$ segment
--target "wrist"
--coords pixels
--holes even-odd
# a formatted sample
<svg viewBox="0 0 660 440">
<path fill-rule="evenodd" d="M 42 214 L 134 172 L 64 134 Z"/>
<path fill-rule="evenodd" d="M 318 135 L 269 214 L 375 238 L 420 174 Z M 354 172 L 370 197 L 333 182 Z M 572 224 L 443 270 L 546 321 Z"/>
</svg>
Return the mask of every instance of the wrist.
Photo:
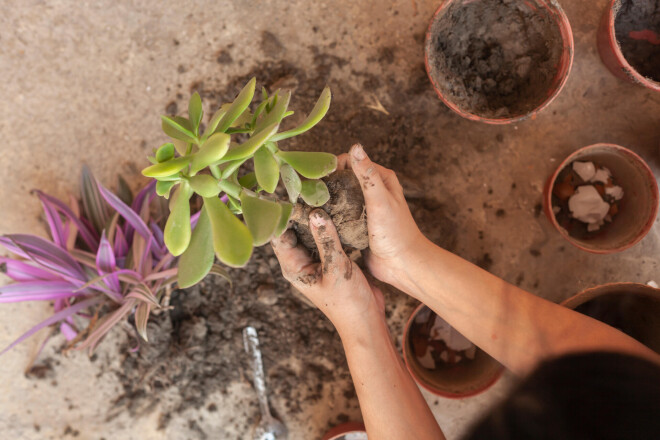
<svg viewBox="0 0 660 440">
<path fill-rule="evenodd" d="M 358 313 L 344 316 L 342 320 L 332 321 L 336 328 L 344 345 L 363 341 L 370 338 L 374 331 L 386 328 L 384 312 L 375 301 L 371 301 L 367 308 L 362 310 Z"/>
<path fill-rule="evenodd" d="M 391 278 L 389 283 L 398 289 L 412 296 L 417 298 L 420 289 L 416 280 L 418 276 L 420 268 L 428 266 L 428 262 L 431 257 L 432 251 L 435 245 L 422 234 L 420 233 L 417 239 L 416 238 L 406 251 L 400 254 L 396 262 L 391 269 L 390 276 Z"/>
</svg>

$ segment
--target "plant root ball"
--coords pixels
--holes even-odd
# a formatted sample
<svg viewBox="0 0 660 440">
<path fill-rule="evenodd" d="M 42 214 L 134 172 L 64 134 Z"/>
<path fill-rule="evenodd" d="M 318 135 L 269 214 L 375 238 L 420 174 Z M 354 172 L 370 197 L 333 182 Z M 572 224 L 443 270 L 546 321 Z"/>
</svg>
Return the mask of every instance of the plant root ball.
<svg viewBox="0 0 660 440">
<path fill-rule="evenodd" d="M 349 251 L 354 249 L 361 250 L 367 248 L 369 243 L 368 236 L 366 211 L 361 186 L 351 169 L 334 172 L 323 179 L 329 190 L 330 198 L 328 202 L 320 207 L 328 213 L 336 228 L 341 242 L 345 251 Z M 316 208 L 312 207 L 301 201 L 294 206 L 294 210 L 291 218 L 294 230 L 300 243 L 310 250 L 315 257 L 319 254 L 309 227 L 309 214 Z"/>
</svg>

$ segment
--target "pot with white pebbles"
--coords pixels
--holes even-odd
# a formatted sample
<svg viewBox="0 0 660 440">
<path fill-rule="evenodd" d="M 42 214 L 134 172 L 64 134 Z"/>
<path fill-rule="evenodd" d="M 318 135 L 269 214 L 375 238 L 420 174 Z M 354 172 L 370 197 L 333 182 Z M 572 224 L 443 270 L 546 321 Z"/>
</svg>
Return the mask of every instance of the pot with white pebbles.
<svg viewBox="0 0 660 440">
<path fill-rule="evenodd" d="M 578 248 L 594 253 L 606 254 L 622 251 L 636 244 L 648 233 L 652 226 L 658 211 L 658 188 L 654 175 L 646 163 L 635 153 L 623 147 L 612 144 L 595 144 L 581 149 L 572 154 L 563 161 L 548 180 L 544 192 L 544 208 L 546 215 L 561 235 Z"/>
</svg>

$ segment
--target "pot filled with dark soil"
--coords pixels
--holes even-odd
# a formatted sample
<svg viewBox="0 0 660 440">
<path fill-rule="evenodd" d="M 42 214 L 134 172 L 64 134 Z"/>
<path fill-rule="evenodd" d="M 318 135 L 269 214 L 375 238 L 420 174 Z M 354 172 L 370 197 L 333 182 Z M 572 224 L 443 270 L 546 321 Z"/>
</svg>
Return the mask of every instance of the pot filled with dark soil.
<svg viewBox="0 0 660 440">
<path fill-rule="evenodd" d="M 618 329 L 660 354 L 660 290 L 651 286 L 637 283 L 611 283 L 588 289 L 564 301 L 562 305 L 598 320 Z"/>
<path fill-rule="evenodd" d="M 336 228 L 344 249 L 349 253 L 354 250 L 362 250 L 368 247 L 369 243 L 367 229 L 366 212 L 362 190 L 358 180 L 351 169 L 345 169 L 337 171 L 322 179 L 327 186 L 330 197 L 328 201 L 320 207 L 328 213 Z M 315 209 L 301 200 L 295 205 L 292 217 L 293 228 L 300 242 L 314 254 L 316 254 L 316 246 L 309 227 L 309 214 Z"/>
<path fill-rule="evenodd" d="M 577 247 L 588 252 L 604 254 L 622 251 L 639 242 L 650 230 L 655 220 L 658 209 L 658 188 L 654 175 L 643 159 L 633 152 L 621 146 L 610 144 L 596 144 L 578 150 L 566 158 L 548 180 L 544 189 L 544 209 L 547 217 L 564 238 Z"/>
<path fill-rule="evenodd" d="M 598 48 L 602 61 L 614 75 L 622 79 L 642 85 L 653 90 L 660 91 L 660 3 L 655 0 L 611 0 L 603 15 L 598 32 Z"/>
<path fill-rule="evenodd" d="M 364 424 L 359 422 L 348 422 L 333 428 L 324 435 L 323 440 L 367 440 L 367 436 Z"/>
<path fill-rule="evenodd" d="M 403 355 L 406 366 L 417 383 L 434 394 L 450 398 L 459 398 L 471 396 L 483 392 L 495 383 L 503 373 L 503 366 L 482 350 L 465 338 L 424 304 L 420 304 L 413 312 L 405 327 L 403 335 Z"/>
<path fill-rule="evenodd" d="M 573 37 L 569 22 L 556 0 L 447 0 L 438 8 L 427 31 L 425 49 L 427 73 L 440 99 L 450 108 L 465 118 L 493 124 L 505 124 L 531 117 L 548 105 L 560 92 L 570 72 L 573 56 Z"/>
</svg>

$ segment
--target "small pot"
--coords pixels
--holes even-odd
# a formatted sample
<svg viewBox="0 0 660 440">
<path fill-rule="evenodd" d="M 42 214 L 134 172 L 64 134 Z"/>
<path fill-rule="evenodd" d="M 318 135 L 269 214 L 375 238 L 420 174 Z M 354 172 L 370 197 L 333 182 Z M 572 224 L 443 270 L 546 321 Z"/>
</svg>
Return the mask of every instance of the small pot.
<svg viewBox="0 0 660 440">
<path fill-rule="evenodd" d="M 622 52 L 621 47 L 616 37 L 616 31 L 615 24 L 617 16 L 621 7 L 621 0 L 611 0 L 604 12 L 601 19 L 597 35 L 597 44 L 599 53 L 602 61 L 609 70 L 616 76 L 621 79 L 641 85 L 655 91 L 660 91 L 660 82 L 656 81 L 641 74 L 627 61 Z M 650 3 L 651 0 L 642 0 Z"/>
<path fill-rule="evenodd" d="M 349 422 L 342 424 L 335 427 L 329 431 L 323 436 L 322 440 L 366 440 L 366 432 L 364 424 L 359 422 Z"/>
<path fill-rule="evenodd" d="M 595 144 L 583 148 L 569 155 L 558 167 L 545 184 L 543 197 L 544 211 L 549 220 L 565 239 L 580 249 L 597 254 L 608 254 L 622 251 L 636 244 L 651 230 L 657 214 L 659 197 L 657 183 L 653 173 L 643 159 L 629 149 L 613 144 Z M 593 162 L 597 165 L 608 168 L 619 186 L 623 187 L 624 195 L 619 205 L 619 211 L 611 223 L 602 228 L 600 233 L 581 240 L 572 236 L 559 224 L 552 210 L 552 192 L 558 177 L 562 170 L 576 160 Z"/>
<path fill-rule="evenodd" d="M 421 303 L 413 312 L 408 320 L 403 333 L 403 356 L 406 367 L 417 383 L 430 392 L 436 395 L 449 398 L 463 398 L 479 394 L 492 386 L 501 376 L 504 369 L 502 365 L 478 347 L 474 359 L 469 361 L 433 371 L 422 367 L 414 354 L 411 342 L 411 328 L 415 318 L 422 311 L 428 307 Z"/>
<path fill-rule="evenodd" d="M 611 283 L 588 289 L 562 302 L 563 306 L 592 317 L 619 329 L 656 352 L 660 354 L 660 289 L 637 283 Z"/>
<path fill-rule="evenodd" d="M 492 110 L 480 113 L 466 104 L 466 100 L 471 99 L 466 90 L 458 91 L 451 81 L 446 81 L 440 73 L 441 69 L 436 66 L 437 52 L 434 47 L 443 24 L 442 20 L 449 11 L 452 6 L 466 6 L 476 0 L 444 0 L 436 11 L 431 21 L 426 34 L 425 51 L 425 62 L 427 73 L 435 91 L 441 100 L 452 110 L 467 119 L 493 124 L 509 124 L 529 118 L 535 119 L 536 114 L 548 106 L 560 92 L 566 82 L 572 66 L 574 50 L 573 34 L 567 17 L 556 0 L 520 0 L 519 6 L 535 14 L 546 14 L 557 27 L 559 38 L 556 42 L 559 53 L 557 64 L 551 67 L 556 70 L 546 89 L 537 90 L 532 103 L 524 105 L 524 109 L 510 111 L 508 116 L 502 117 L 492 115 Z M 487 27 L 491 25 L 481 23 L 478 27 Z M 458 29 L 457 32 L 464 32 L 464 29 Z M 530 81 L 528 76 L 524 81 Z"/>
</svg>

